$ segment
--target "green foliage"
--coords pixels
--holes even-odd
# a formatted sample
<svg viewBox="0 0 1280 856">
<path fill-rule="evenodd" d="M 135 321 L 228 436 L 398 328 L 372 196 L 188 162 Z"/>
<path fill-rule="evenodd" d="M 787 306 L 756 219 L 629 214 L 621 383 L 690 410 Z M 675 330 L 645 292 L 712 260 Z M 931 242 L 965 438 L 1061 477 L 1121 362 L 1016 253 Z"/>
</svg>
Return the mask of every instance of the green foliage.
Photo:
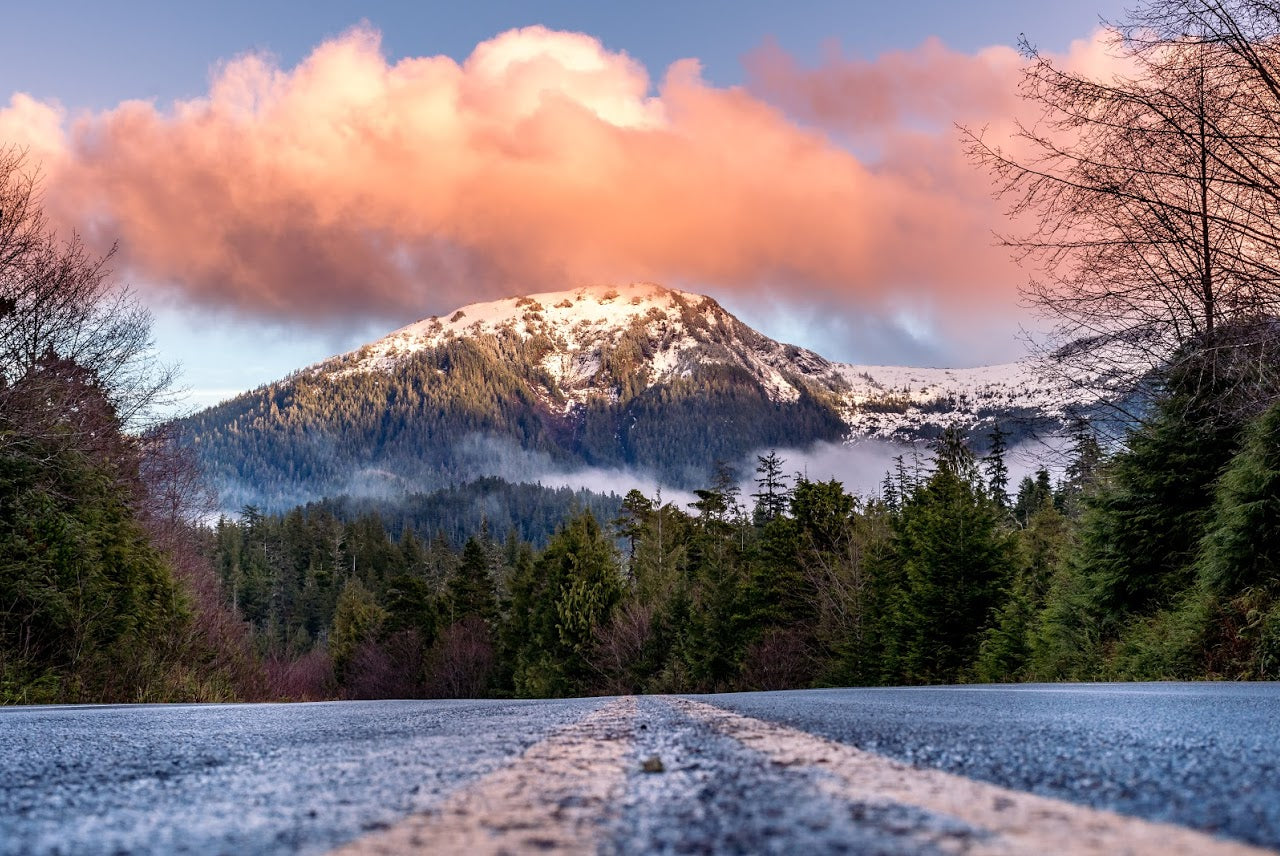
<svg viewBox="0 0 1280 856">
<path fill-rule="evenodd" d="M 897 638 L 896 650 L 901 675 L 911 682 L 953 682 L 961 678 L 977 653 L 984 632 L 992 623 L 1014 565 L 1014 545 L 1009 533 L 1001 528 L 1003 516 L 998 505 L 991 501 L 965 450 L 953 445 L 942 450 L 936 472 L 906 504 L 894 528 L 893 559 L 900 564 L 904 585 L 891 631 Z"/>
<path fill-rule="evenodd" d="M 1201 553 L 1197 571 L 1204 585 L 1216 593 L 1233 593 L 1254 586 L 1280 591 L 1280 403 L 1265 411 L 1248 432 L 1243 448 L 1230 462 L 1218 483 L 1201 546 Z"/>
<path fill-rule="evenodd" d="M 467 540 L 458 568 L 448 582 L 447 595 L 450 622 L 474 616 L 488 623 L 497 620 L 497 600 L 487 552 L 479 539 L 473 536 Z"/>
<path fill-rule="evenodd" d="M 1033 478 L 1027 475 L 1020 483 L 1015 503 L 1012 510 L 1013 518 L 1023 527 L 1029 526 L 1033 516 L 1046 506 L 1055 502 L 1050 474 L 1047 469 L 1040 467 Z"/>
<path fill-rule="evenodd" d="M 1171 401 L 1123 448 L 1104 461 L 1090 432 L 1080 429 L 1071 466 L 1057 486 L 1044 468 L 1022 482 L 1012 507 L 1002 507 L 990 465 L 981 468 L 957 431 L 943 432 L 932 468 L 900 461 L 883 497 L 859 501 L 836 482 L 785 481 L 779 456 L 761 456 L 753 509 L 742 508 L 734 474 L 722 465 L 687 510 L 633 490 L 617 504 L 609 532 L 589 510 L 571 514 L 540 549 L 512 529 L 503 545 L 491 540 L 483 518 L 456 551 L 450 538 L 416 528 L 414 515 L 394 506 L 321 504 L 274 516 L 249 507 L 238 521 L 222 521 L 210 541 L 227 600 L 254 623 L 263 650 L 300 658 L 327 651 L 335 663 L 339 692 L 354 696 L 489 693 L 537 696 L 654 691 L 678 692 L 809 686 L 825 684 L 1276 676 L 1280 665 L 1280 604 L 1272 561 L 1279 416 L 1269 411 L 1251 427 L 1237 452 L 1235 429 L 1191 417 L 1187 401 Z M 50 680 L 37 669 L 17 674 L 7 663 L 0 681 L 38 699 Z"/>
<path fill-rule="evenodd" d="M 189 600 L 133 511 L 136 458 L 112 416 L 98 424 L 91 444 L 70 419 L 57 430 L 39 435 L 24 433 L 21 420 L 0 419 L 0 601 L 5 611 L 0 626 L 0 702 L 40 701 L 163 700 L 178 692 L 172 681 L 182 654 L 179 646 L 192 621 Z"/>
<path fill-rule="evenodd" d="M 994 501 L 1003 508 L 1008 506 L 1009 472 L 1006 459 L 1008 433 L 997 423 L 989 436 L 990 446 L 988 453 L 984 460 L 984 468 L 988 487 Z"/>
<path fill-rule="evenodd" d="M 756 475 L 757 493 L 752 494 L 752 498 L 756 500 L 753 513 L 756 525 L 765 525 L 781 517 L 787 509 L 789 496 L 786 480 L 782 470 L 784 462 L 774 450 L 766 455 L 757 457 Z"/>
<path fill-rule="evenodd" d="M 514 689 L 521 696 L 567 695 L 585 690 L 590 671 L 588 656 L 595 632 L 608 621 L 622 591 L 613 544 L 589 511 L 572 519 L 552 540 L 545 551 L 512 581 L 512 607 L 507 630 L 507 644 L 514 661 Z"/>
<path fill-rule="evenodd" d="M 387 611 L 379 605 L 373 594 L 357 579 L 353 578 L 346 583 L 337 601 L 330 638 L 330 651 L 338 677 L 342 679 L 357 649 L 362 643 L 374 640 L 381 630 L 388 617 Z"/>
<path fill-rule="evenodd" d="M 1202 677 L 1206 638 L 1212 618 L 1214 602 L 1213 596 L 1195 586 L 1184 592 L 1170 607 L 1134 618 L 1125 629 L 1104 667 L 1104 674 L 1107 678 L 1122 680 L 1188 680 Z"/>
<path fill-rule="evenodd" d="M 1234 451 L 1238 426 L 1201 418 L 1181 396 L 1167 401 L 1154 419 L 1131 436 L 1127 446 L 1111 462 L 1094 495 L 1085 497 L 1078 562 L 1087 580 L 1094 615 L 1108 634 L 1129 615 L 1167 608 L 1194 580 L 1193 565 L 1212 499 L 1215 479 Z"/>
</svg>

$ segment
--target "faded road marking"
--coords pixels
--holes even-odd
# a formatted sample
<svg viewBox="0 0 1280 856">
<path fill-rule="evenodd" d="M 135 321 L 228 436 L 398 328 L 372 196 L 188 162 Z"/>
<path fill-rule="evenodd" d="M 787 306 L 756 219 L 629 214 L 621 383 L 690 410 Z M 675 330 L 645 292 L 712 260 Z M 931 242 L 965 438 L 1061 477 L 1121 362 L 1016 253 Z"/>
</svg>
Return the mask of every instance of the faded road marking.
<svg viewBox="0 0 1280 856">
<path fill-rule="evenodd" d="M 1240 856 L 1273 852 L 1222 839 L 1170 824 L 1151 822 L 996 786 L 938 770 L 922 769 L 795 729 L 743 716 L 691 699 L 674 698 L 670 701 L 690 716 L 760 752 L 779 765 L 824 771 L 830 775 L 816 777 L 823 792 L 873 816 L 878 812 L 903 807 L 923 810 L 987 832 L 990 836 L 933 839 L 928 844 L 943 851 L 978 856 L 989 854 L 1087 854 L 1101 856 L 1152 854 L 1163 856 Z"/>
<path fill-rule="evenodd" d="M 603 846 L 610 832 L 611 814 L 621 802 L 626 783 L 626 770 L 635 727 L 636 699 L 617 699 L 530 747 L 519 758 L 459 791 L 431 811 L 409 817 L 389 829 L 363 837 L 332 852 L 341 856 L 387 856 L 408 853 L 514 854 L 519 853 L 595 853 Z"/>
</svg>

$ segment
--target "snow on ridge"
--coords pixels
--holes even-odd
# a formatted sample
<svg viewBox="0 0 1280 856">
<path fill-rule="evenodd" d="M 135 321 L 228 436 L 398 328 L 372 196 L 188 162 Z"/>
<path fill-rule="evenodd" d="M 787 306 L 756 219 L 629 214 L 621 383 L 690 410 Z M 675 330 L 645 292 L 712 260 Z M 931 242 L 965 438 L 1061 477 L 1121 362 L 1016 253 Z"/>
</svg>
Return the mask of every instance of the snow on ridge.
<svg viewBox="0 0 1280 856">
<path fill-rule="evenodd" d="M 633 283 L 621 286 L 595 285 L 564 291 L 540 293 L 466 305 L 444 315 L 434 316 L 405 326 L 376 341 L 329 361 L 343 364 L 342 373 L 388 370 L 401 358 L 457 337 L 493 334 L 506 330 L 524 338 L 536 335 L 548 335 L 567 352 L 579 351 L 602 338 L 614 338 L 640 318 L 677 320 L 685 306 L 710 310 L 716 305 L 709 297 L 666 288 L 652 283 Z"/>
<path fill-rule="evenodd" d="M 589 384 L 601 368 L 603 350 L 616 344 L 623 333 L 644 326 L 656 346 L 648 364 L 649 384 L 689 375 L 693 363 L 730 362 L 748 368 L 774 400 L 795 401 L 801 393 L 783 373 L 794 368 L 786 355 L 794 350 L 807 366 L 827 362 L 815 354 L 771 341 L 742 324 L 711 298 L 650 283 L 632 283 L 624 286 L 596 285 L 565 291 L 540 293 L 468 305 L 449 313 L 410 324 L 376 341 L 313 368 L 340 376 L 353 373 L 391 370 L 400 359 L 456 338 L 502 334 L 527 338 L 544 335 L 554 346 L 541 363 L 570 399 L 581 401 L 600 392 Z"/>
<path fill-rule="evenodd" d="M 622 286 L 594 285 L 566 291 L 546 292 L 463 306 L 451 313 L 417 322 L 390 334 L 386 339 L 414 337 L 436 338 L 450 332 L 459 335 L 480 332 L 490 332 L 507 325 L 518 325 L 532 315 L 541 315 L 547 325 L 559 327 L 618 325 L 628 323 L 643 312 L 655 308 L 666 310 L 677 306 L 680 300 L 696 305 L 710 299 L 699 295 L 672 290 L 650 283 L 633 283 Z"/>
<path fill-rule="evenodd" d="M 652 385 L 688 375 L 698 364 L 729 363 L 748 370 L 774 402 L 794 402 L 807 390 L 833 399 L 853 439 L 869 436 L 898 438 L 953 422 L 973 428 L 995 413 L 1031 411 L 1060 419 L 1070 406 L 1083 402 L 1083 396 L 1044 382 L 1032 361 L 960 369 L 836 364 L 807 349 L 774 341 L 737 320 L 711 298 L 650 283 L 624 285 L 597 285 L 471 304 L 447 314 L 417 321 L 361 348 L 312 368 L 314 372 L 340 375 L 391 370 L 402 358 L 458 338 L 495 335 L 544 338 L 551 344 L 541 363 L 558 386 L 565 413 L 594 397 L 618 395 L 606 379 L 602 387 L 599 374 L 609 351 L 625 333 L 642 328 L 648 339 L 647 382 Z M 536 392 L 551 404 L 550 390 Z"/>
<path fill-rule="evenodd" d="M 974 428 L 1001 414 L 1032 412 L 1042 418 L 1064 420 L 1072 408 L 1097 402 L 1096 393 L 1081 386 L 1070 388 L 1047 379 L 1034 359 L 1028 358 L 1017 362 L 959 369 L 837 364 L 833 370 L 849 385 L 841 397 L 841 414 L 849 428 L 849 441 L 865 437 L 899 439 L 914 436 L 923 428 L 941 428 L 953 423 L 965 428 Z"/>
</svg>

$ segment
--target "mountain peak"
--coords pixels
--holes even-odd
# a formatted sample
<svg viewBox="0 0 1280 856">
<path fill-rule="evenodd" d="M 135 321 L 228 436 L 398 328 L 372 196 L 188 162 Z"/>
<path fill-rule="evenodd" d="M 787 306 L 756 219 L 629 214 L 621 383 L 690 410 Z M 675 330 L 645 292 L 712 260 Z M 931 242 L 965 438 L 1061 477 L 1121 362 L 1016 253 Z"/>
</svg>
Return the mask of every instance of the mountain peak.
<svg viewBox="0 0 1280 856">
<path fill-rule="evenodd" d="M 539 293 L 465 305 L 444 315 L 430 317 L 395 331 L 383 339 L 433 337 L 451 332 L 456 335 L 492 332 L 496 329 L 538 320 L 559 327 L 581 323 L 597 325 L 627 321 L 652 309 L 667 309 L 679 306 L 700 306 L 706 302 L 715 303 L 709 297 L 671 289 L 652 283 L 631 283 L 621 286 L 604 284 L 592 285 L 570 290 Z"/>
<path fill-rule="evenodd" d="M 1014 429 L 1059 431 L 1067 407 L 1084 403 L 1081 393 L 1044 383 L 1027 363 L 957 370 L 836 364 L 807 349 L 777 342 L 738 320 L 711 298 L 646 283 L 591 286 L 476 303 L 418 322 L 191 419 L 208 434 L 205 456 L 233 447 L 228 459 L 249 461 L 226 478 L 246 503 L 260 495 L 251 480 L 269 478 L 295 500 L 318 490 L 305 479 L 329 479 L 322 493 L 350 478 L 405 479 L 428 486 L 490 472 L 502 462 L 524 460 L 521 478 L 532 478 L 557 462 L 642 467 L 686 486 L 702 483 L 709 460 L 747 460 L 759 449 L 804 447 L 820 441 L 913 440 L 935 436 L 948 424 L 979 432 L 995 422 Z M 300 428 L 314 440 L 282 470 L 249 452 L 293 436 Z"/>
<path fill-rule="evenodd" d="M 772 351 L 782 347 L 744 325 L 708 296 L 671 289 L 653 283 L 637 282 L 624 285 L 593 285 L 564 291 L 546 292 L 471 304 L 406 326 L 380 339 L 316 367 L 320 371 L 359 372 L 386 371 L 417 352 L 459 339 L 501 336 L 527 340 L 538 336 L 552 346 L 546 367 L 560 382 L 574 386 L 595 376 L 604 354 L 617 348 L 625 338 L 645 338 L 645 349 L 656 359 L 654 380 L 686 371 L 688 351 L 694 347 L 705 357 L 706 346 L 730 346 L 745 338 L 754 347 L 767 343 Z M 791 398 L 792 389 L 782 393 Z"/>
</svg>

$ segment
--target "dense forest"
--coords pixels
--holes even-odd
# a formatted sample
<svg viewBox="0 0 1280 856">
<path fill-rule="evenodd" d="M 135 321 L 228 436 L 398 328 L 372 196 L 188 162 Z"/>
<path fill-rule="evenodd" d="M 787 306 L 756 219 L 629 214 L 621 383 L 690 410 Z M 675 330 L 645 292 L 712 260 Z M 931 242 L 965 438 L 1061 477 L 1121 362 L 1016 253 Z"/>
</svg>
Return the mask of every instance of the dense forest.
<svg viewBox="0 0 1280 856">
<path fill-rule="evenodd" d="M 193 451 L 188 429 L 156 418 L 173 377 L 155 358 L 147 312 L 76 237 L 60 238 L 41 212 L 35 168 L 20 150 L 0 148 L 0 703 L 669 692 L 865 684 L 1163 678 L 1280 679 L 1280 221 L 1280 12 L 1256 0 L 1202 4 L 1150 0 L 1109 33 L 1131 76 L 1102 81 L 1062 69 L 1027 45 L 1022 93 L 1046 118 L 1018 132 L 1025 163 L 979 132 L 966 132 L 970 153 L 1029 231 L 1003 239 L 1037 270 L 1024 295 L 1055 323 L 1044 371 L 1106 384 L 1108 419 L 1076 423 L 1063 465 L 1009 485 L 1006 425 L 995 424 L 979 458 L 956 429 L 946 430 L 924 457 L 901 458 L 873 496 L 851 496 L 840 483 L 793 474 L 775 453 L 757 456 L 754 474 L 718 467 L 683 507 L 633 490 L 620 499 L 499 482 L 453 479 L 397 504 L 339 498 L 274 514 L 252 506 L 210 525 L 214 499 L 202 478 L 202 458 L 285 499 L 305 479 L 332 488 L 326 451 L 267 389 L 225 405 L 228 426 L 271 420 L 272 459 L 287 462 L 287 477 L 244 470 L 233 434 Z M 664 387 L 626 400 L 632 432 L 616 431 L 618 411 L 587 421 L 575 447 L 591 464 L 638 460 L 639 451 L 687 476 L 737 443 L 763 449 L 826 436 L 837 427 L 817 400 L 774 408 L 739 372 L 710 368 L 700 387 Z M 444 375 L 457 398 L 426 400 L 412 376 L 398 377 L 391 408 L 385 391 L 330 400 L 301 381 L 290 389 L 324 420 L 356 426 L 353 455 L 395 449 L 411 412 L 429 412 L 428 434 L 500 427 L 529 451 L 557 455 L 559 426 L 523 419 L 521 373 L 537 359 L 455 345 L 425 353 L 406 370 Z"/>
<path fill-rule="evenodd" d="M 1171 409 L 1126 449 L 1106 460 L 1091 433 L 1078 431 L 1065 476 L 1055 483 L 1044 468 L 1010 494 L 999 432 L 989 456 L 975 460 L 957 432 L 948 432 L 920 472 L 900 463 L 874 498 L 852 497 L 838 482 L 789 477 L 776 454 L 759 457 L 755 492 L 742 497 L 727 471 L 686 510 L 631 491 L 611 522 L 584 511 L 567 518 L 543 550 L 481 528 L 460 545 L 368 514 L 346 524 L 319 507 L 267 517 L 253 511 L 219 524 L 211 547 L 224 592 L 253 625 L 264 654 L 296 665 L 281 686 L 297 697 L 459 695 L 532 696 L 789 688 L 826 685 L 1048 680 L 1280 677 L 1280 616 L 1271 529 L 1255 525 L 1280 502 L 1280 458 L 1275 454 L 1280 408 L 1273 408 L 1227 441 L 1218 464 L 1186 472 L 1185 450 L 1204 441 Z"/>
<path fill-rule="evenodd" d="M 527 483 L 515 483 L 496 477 L 488 477 L 426 493 L 410 493 L 381 498 L 339 496 L 327 498 L 301 507 L 303 513 L 326 512 L 343 522 L 374 514 L 388 531 L 399 532 L 410 530 L 429 536 L 443 535 L 453 543 L 460 544 L 483 529 L 498 533 L 513 532 L 520 539 L 541 549 L 573 511 L 589 510 L 600 519 L 611 519 L 617 514 L 622 498 L 616 494 Z"/>
<path fill-rule="evenodd" d="M 35 170 L 21 150 L 0 148 L 0 702 L 208 699 L 253 697 L 261 686 L 259 662 L 241 618 L 222 607 L 217 581 L 193 538 L 204 492 L 191 458 L 150 417 L 170 387 L 171 373 L 154 359 L 149 316 L 129 292 L 110 281 L 107 258 L 96 257 L 75 237 L 60 240 L 40 209 Z"/>
</svg>

